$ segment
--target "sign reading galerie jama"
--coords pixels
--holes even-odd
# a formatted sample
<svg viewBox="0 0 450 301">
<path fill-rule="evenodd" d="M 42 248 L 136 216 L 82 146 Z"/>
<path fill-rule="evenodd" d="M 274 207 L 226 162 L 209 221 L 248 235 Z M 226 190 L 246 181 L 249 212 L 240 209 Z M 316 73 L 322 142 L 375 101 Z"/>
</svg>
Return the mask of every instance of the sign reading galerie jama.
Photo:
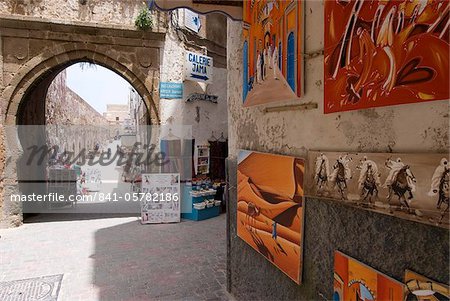
<svg viewBox="0 0 450 301">
<path fill-rule="evenodd" d="M 197 53 L 186 51 L 185 72 L 185 79 L 188 80 L 199 82 L 212 83 L 213 72 L 212 67 L 213 69 L 213 58 Z"/>
</svg>

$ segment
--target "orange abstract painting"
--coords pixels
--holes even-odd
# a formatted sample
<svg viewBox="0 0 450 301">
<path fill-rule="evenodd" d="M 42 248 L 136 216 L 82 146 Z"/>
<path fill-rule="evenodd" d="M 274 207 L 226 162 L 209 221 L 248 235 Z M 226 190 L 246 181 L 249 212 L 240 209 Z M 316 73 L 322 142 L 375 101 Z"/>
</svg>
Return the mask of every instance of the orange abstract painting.
<svg viewBox="0 0 450 301">
<path fill-rule="evenodd" d="M 303 205 L 303 186 L 304 160 L 298 158 L 254 152 L 241 151 L 239 155 L 238 172 L 237 234 L 241 238 L 298 284 L 301 282 L 302 253 Z"/>
<path fill-rule="evenodd" d="M 360 0 L 341 1 L 337 0 L 325 0 L 325 65 L 324 73 L 325 79 L 324 112 L 328 113 L 392 105 L 449 99 L 449 0 L 405 0 L 397 1 L 375 0 L 368 1 Z"/>
<path fill-rule="evenodd" d="M 404 286 L 402 283 L 382 274 L 379 272 L 344 254 L 335 250 L 334 265 L 334 288 L 333 301 L 396 301 L 403 300 Z"/>
<path fill-rule="evenodd" d="M 243 36 L 244 40 L 243 51 L 243 95 L 244 107 L 266 104 L 283 101 L 297 100 L 302 95 L 303 85 L 303 13 L 304 1 L 280 0 L 253 0 L 243 2 Z"/>
</svg>

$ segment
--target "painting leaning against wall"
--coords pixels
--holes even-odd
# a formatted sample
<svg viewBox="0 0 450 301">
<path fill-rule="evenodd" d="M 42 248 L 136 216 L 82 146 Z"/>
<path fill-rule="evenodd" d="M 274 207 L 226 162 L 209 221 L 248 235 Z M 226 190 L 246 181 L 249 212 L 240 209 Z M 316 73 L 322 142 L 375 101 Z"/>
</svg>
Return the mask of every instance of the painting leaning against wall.
<svg viewBox="0 0 450 301">
<path fill-rule="evenodd" d="M 347 153 L 310 151 L 308 155 L 307 177 L 305 185 L 305 196 L 326 198 L 355 205 L 370 210 L 402 218 L 438 226 L 449 229 L 449 206 L 450 164 L 447 154 L 408 154 L 376 153 Z"/>
<path fill-rule="evenodd" d="M 302 94 L 303 86 L 303 18 L 304 1 L 274 0 L 255 0 L 251 1 L 244 1 L 243 20 L 243 33 L 244 37 L 243 54 L 243 93 L 244 107 L 274 103 L 282 101 L 298 100 Z"/>
<path fill-rule="evenodd" d="M 404 287 L 403 283 L 389 277 L 366 265 L 338 251 L 335 251 L 334 260 L 334 286 L 333 300 L 354 301 L 397 301 L 404 300 Z"/>
<path fill-rule="evenodd" d="M 237 235 L 298 284 L 301 283 L 303 227 L 303 188 L 304 160 L 292 157 L 254 152 L 246 151 L 240 151 L 238 160 L 237 211 Z"/>
<path fill-rule="evenodd" d="M 324 112 L 329 113 L 383 106 L 449 99 L 449 25 L 450 4 L 448 0 L 406 0 L 386 1 L 376 0 L 372 1 L 356 0 L 345 1 L 333 0 L 325 0 L 325 8 L 324 99 Z"/>
</svg>

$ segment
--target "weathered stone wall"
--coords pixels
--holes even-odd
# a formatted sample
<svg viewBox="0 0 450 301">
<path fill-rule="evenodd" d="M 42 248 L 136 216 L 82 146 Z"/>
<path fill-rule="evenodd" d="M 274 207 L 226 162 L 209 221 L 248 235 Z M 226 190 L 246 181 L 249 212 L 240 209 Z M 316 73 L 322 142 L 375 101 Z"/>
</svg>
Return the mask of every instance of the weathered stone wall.
<svg viewBox="0 0 450 301">
<path fill-rule="evenodd" d="M 236 233 L 236 156 L 239 149 L 245 149 L 305 157 L 307 150 L 384 152 L 449 153 L 449 100 L 323 115 L 323 55 L 319 55 L 323 47 L 323 1 L 305 1 L 305 51 L 308 57 L 305 62 L 305 94 L 301 101 L 318 103 L 318 109 L 305 111 L 289 111 L 266 113 L 263 107 L 242 108 L 242 45 L 242 23 L 229 21 L 228 26 L 228 94 L 230 150 L 229 174 L 230 178 L 230 188 L 228 258 L 229 286 L 232 293 L 243 300 L 332 300 L 333 274 L 333 250 L 340 250 L 401 281 L 406 267 L 445 283 L 449 283 L 449 269 L 447 263 L 449 259 L 449 244 L 448 231 L 438 228 L 349 207 L 333 202 L 317 199 L 307 199 L 305 206 L 305 223 L 303 283 L 299 287 L 238 237 Z"/>
<path fill-rule="evenodd" d="M 89 0 L 84 1 L 74 0 L 5 0 L 0 2 L 0 15 L 24 17 L 33 19 L 50 20 L 55 23 L 80 22 L 87 24 L 91 23 L 98 25 L 104 24 L 108 26 L 116 25 L 130 27 L 134 27 L 135 20 L 140 10 L 146 7 L 145 1 L 127 0 L 123 0 L 119 1 L 115 0 Z M 166 14 L 164 13 L 154 12 L 154 23 L 156 31 L 164 31 Z"/>
<path fill-rule="evenodd" d="M 46 111 L 47 139 L 49 146 L 58 145 L 61 151 L 64 150 L 77 153 L 83 149 L 87 151 L 93 149 L 96 142 L 103 142 L 109 138 L 108 121 L 77 94 L 68 87 L 66 83 L 67 74 L 65 69 L 57 75 L 49 87 L 46 99 L 45 106 Z"/>
</svg>

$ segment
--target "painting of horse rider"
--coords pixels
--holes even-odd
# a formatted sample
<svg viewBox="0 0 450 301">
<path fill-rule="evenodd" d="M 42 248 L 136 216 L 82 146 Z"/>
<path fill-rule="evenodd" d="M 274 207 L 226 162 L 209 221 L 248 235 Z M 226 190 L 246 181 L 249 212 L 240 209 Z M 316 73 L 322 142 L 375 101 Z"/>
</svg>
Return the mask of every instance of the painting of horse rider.
<svg viewBox="0 0 450 301">
<path fill-rule="evenodd" d="M 371 210 L 407 219 L 439 226 L 449 229 L 449 212 L 450 162 L 441 154 L 409 154 L 355 153 L 323 152 L 311 151 L 308 156 L 307 175 L 305 189 L 307 196 L 321 197 L 348 203 Z"/>
</svg>

